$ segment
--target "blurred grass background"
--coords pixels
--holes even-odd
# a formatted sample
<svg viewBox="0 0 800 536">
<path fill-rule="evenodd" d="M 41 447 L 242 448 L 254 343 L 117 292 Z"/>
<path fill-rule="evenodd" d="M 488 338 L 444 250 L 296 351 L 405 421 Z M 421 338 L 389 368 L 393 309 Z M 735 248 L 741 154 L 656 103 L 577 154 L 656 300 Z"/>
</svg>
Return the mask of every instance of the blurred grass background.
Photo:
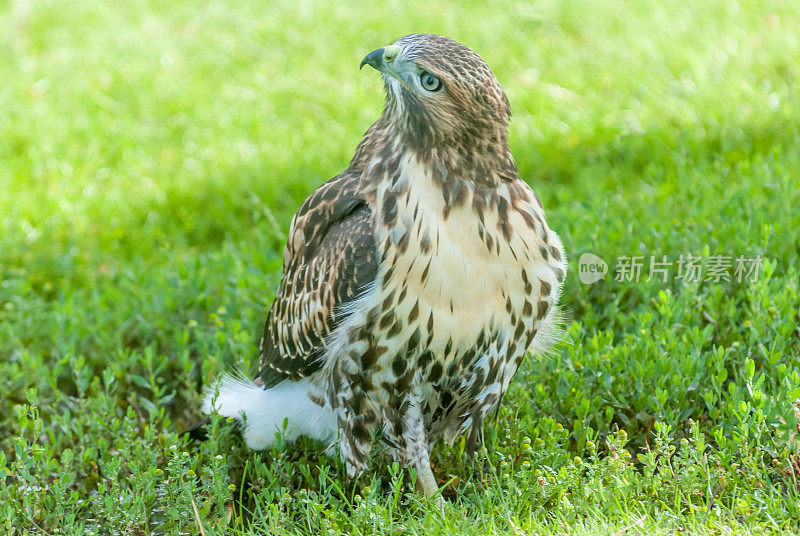
<svg viewBox="0 0 800 536">
<path fill-rule="evenodd" d="M 416 5 L 399 2 L 368 9 L 342 3 L 184 3 L 134 2 L 125 7 L 89 1 L 74 5 L 45 1 L 11 3 L 4 9 L 2 120 L 3 196 L 1 208 L 4 235 L 24 244 L 43 240 L 66 253 L 71 239 L 81 238 L 74 260 L 79 267 L 102 254 L 118 260 L 162 247 L 215 248 L 223 239 L 243 239 L 254 227 L 250 197 L 254 192 L 284 225 L 299 200 L 346 163 L 362 133 L 375 118 L 382 102 L 382 88 L 374 77 L 355 68 L 364 52 L 413 30 L 445 33 L 481 52 L 500 78 L 513 104 L 512 140 L 523 176 L 541 185 L 542 195 L 553 196 L 610 162 L 632 173 L 607 179 L 616 187 L 641 180 L 644 171 L 719 152 L 729 161 L 785 143 L 797 119 L 798 44 L 795 3 L 665 2 L 499 2 L 455 8 L 439 1 Z"/>
<path fill-rule="evenodd" d="M 522 176 L 536 189 L 572 260 L 563 302 L 572 321 L 556 358 L 529 362 L 514 385 L 499 422 L 489 427 L 490 464 L 521 467 L 518 442 L 526 434 L 546 445 L 533 465 L 559 476 L 557 499 L 538 490 L 533 470 L 484 489 L 470 479 L 457 498 L 467 517 L 452 513 L 417 526 L 412 514 L 388 510 L 380 497 L 365 511 L 422 532 L 546 530 L 553 518 L 569 525 L 593 515 L 612 532 L 641 513 L 658 526 L 705 526 L 690 500 L 644 499 L 641 454 L 654 443 L 655 421 L 670 426 L 667 443 L 691 436 L 689 418 L 717 450 L 726 483 L 716 495 L 699 478 L 672 485 L 689 498 L 696 483 L 714 524 L 740 520 L 753 527 L 797 528 L 796 495 L 780 476 L 791 470 L 792 400 L 798 396 L 798 254 L 800 250 L 800 8 L 795 1 L 604 2 L 386 2 L 374 7 L 352 2 L 130 2 L 0 1 L 0 406 L 0 443 L 11 474 L 3 490 L 10 517 L 46 531 L 50 519 L 109 519 L 109 527 L 152 527 L 148 517 L 173 489 L 153 471 L 172 461 L 169 445 L 183 444 L 174 433 L 196 418 L 198 391 L 223 367 L 253 368 L 262 321 L 279 278 L 283 241 L 293 211 L 316 186 L 345 167 L 362 134 L 381 111 L 383 87 L 375 73 L 357 70 L 364 53 L 417 30 L 442 33 L 470 45 L 491 65 L 512 103 L 511 146 Z M 579 255 L 588 250 L 611 262 L 619 255 L 763 255 L 769 262 L 759 284 L 605 283 L 583 287 L 574 272 Z M 288 453 L 247 454 L 228 429 L 229 471 L 177 490 L 175 519 L 163 526 L 176 530 L 191 524 L 190 494 L 207 496 L 200 513 L 216 522 L 223 518 L 210 497 L 229 482 L 263 482 L 262 495 L 236 503 L 267 511 L 286 493 L 294 498 L 304 479 L 293 466 L 335 464 L 309 450 L 270 481 L 263 472 Z M 615 491 L 595 490 L 598 504 L 579 497 L 591 470 L 565 468 L 574 456 L 592 458 L 588 443 L 604 444 L 621 427 L 640 473 Z M 23 467 L 36 451 L 43 466 L 61 467 L 78 498 L 126 496 L 130 519 L 106 506 L 63 500 L 65 510 L 47 510 L 48 493 L 30 492 L 59 472 Z M 299 502 L 274 515 L 293 530 L 315 532 L 297 520 L 317 506 Z M 107 466 L 124 444 L 150 492 L 131 483 L 132 468 Z M 468 475 L 457 450 L 440 453 L 439 474 Z M 23 420 L 13 407 L 31 408 L 29 388 L 36 388 L 37 417 Z M 365 530 L 358 515 L 337 518 L 341 530 Z M 338 500 L 315 479 L 319 505 Z M 191 457 L 200 466 L 211 458 L 206 445 Z M 758 485 L 739 474 L 747 463 Z M 66 466 L 64 448 L 78 456 Z"/>
</svg>

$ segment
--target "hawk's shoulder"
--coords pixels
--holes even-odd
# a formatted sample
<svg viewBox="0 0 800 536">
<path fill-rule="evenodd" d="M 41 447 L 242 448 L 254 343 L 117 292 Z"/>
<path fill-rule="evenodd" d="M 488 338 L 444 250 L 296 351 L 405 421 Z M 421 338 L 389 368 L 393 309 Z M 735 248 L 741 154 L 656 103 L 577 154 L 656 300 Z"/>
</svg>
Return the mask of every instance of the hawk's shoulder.
<svg viewBox="0 0 800 536">
<path fill-rule="evenodd" d="M 348 170 L 326 182 L 308 197 L 298 210 L 292 221 L 284 256 L 282 279 L 269 313 L 261 345 L 261 368 L 259 376 L 268 388 L 286 378 L 298 379 L 314 372 L 320 368 L 326 340 L 341 319 L 340 307 L 358 296 L 359 292 L 374 280 L 377 270 L 376 251 L 373 232 L 373 213 L 360 191 L 360 173 Z"/>
</svg>

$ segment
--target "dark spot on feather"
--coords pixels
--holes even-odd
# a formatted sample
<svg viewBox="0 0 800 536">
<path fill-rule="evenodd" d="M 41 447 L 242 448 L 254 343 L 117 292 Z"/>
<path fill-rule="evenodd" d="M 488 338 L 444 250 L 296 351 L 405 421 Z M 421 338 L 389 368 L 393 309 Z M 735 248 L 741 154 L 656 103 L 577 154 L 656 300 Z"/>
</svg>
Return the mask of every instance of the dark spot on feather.
<svg viewBox="0 0 800 536">
<path fill-rule="evenodd" d="M 497 377 L 499 367 L 499 363 L 490 368 L 485 383 L 489 384 L 494 383 Z"/>
<path fill-rule="evenodd" d="M 522 313 L 524 317 L 528 317 L 532 316 L 533 312 L 533 308 L 531 303 L 530 302 L 526 300 L 523 306 L 523 308 Z"/>
<path fill-rule="evenodd" d="M 482 352 L 485 348 L 485 341 L 486 337 L 485 334 L 485 330 L 482 329 L 480 333 L 476 343 L 476 347 L 480 349 Z"/>
<path fill-rule="evenodd" d="M 443 368 L 441 362 L 435 362 L 432 367 L 430 373 L 428 377 L 429 381 L 434 383 L 438 382 L 441 378 L 443 373 Z"/>
<path fill-rule="evenodd" d="M 528 227 L 532 230 L 535 230 L 535 220 L 534 218 L 528 211 L 524 210 L 520 210 L 519 213 L 525 222 Z"/>
<path fill-rule="evenodd" d="M 383 216 L 384 224 L 389 227 L 393 226 L 396 222 L 397 218 L 397 204 L 396 197 L 387 193 L 383 204 Z"/>
<path fill-rule="evenodd" d="M 382 311 L 385 312 L 389 310 L 393 304 L 394 302 L 394 297 L 395 291 L 393 288 L 386 297 L 383 302 L 382 307 Z"/>
<path fill-rule="evenodd" d="M 485 234 L 485 238 L 484 240 L 488 251 L 491 252 L 493 247 L 494 243 L 493 237 L 487 232 Z"/>
<path fill-rule="evenodd" d="M 517 339 L 521 336 L 523 332 L 525 327 L 523 322 L 519 322 L 516 327 L 516 328 L 514 332 L 514 338 Z"/>
<path fill-rule="evenodd" d="M 535 328 L 528 331 L 526 337 L 526 339 L 525 348 L 531 347 L 530 346 L 537 332 Z"/>
<path fill-rule="evenodd" d="M 366 442 L 370 440 L 370 433 L 364 425 L 360 423 L 354 423 L 352 431 L 354 438 L 361 442 Z"/>
<path fill-rule="evenodd" d="M 393 432 L 396 437 L 402 437 L 403 432 L 403 428 L 402 421 L 398 419 L 392 422 L 392 424 Z"/>
<path fill-rule="evenodd" d="M 424 285 L 427 279 L 431 263 L 431 259 L 429 259 L 428 263 L 422 273 L 420 279 L 421 283 Z"/>
<path fill-rule="evenodd" d="M 474 347 L 472 349 L 465 351 L 461 359 L 462 366 L 465 368 L 472 366 L 474 362 L 476 353 Z"/>
<path fill-rule="evenodd" d="M 364 408 L 365 397 L 363 392 L 358 391 L 354 396 L 351 402 L 351 407 L 354 412 L 358 414 L 362 412 Z"/>
<path fill-rule="evenodd" d="M 396 356 L 392 362 L 392 370 L 396 377 L 400 377 L 405 370 L 406 366 L 406 361 L 399 356 Z"/>
<path fill-rule="evenodd" d="M 418 359 L 418 365 L 423 369 L 427 368 L 427 367 L 433 360 L 433 354 L 429 351 L 424 351 Z"/>
<path fill-rule="evenodd" d="M 545 261 L 547 261 L 549 257 L 548 256 L 547 248 L 543 246 L 540 246 L 539 250 L 540 252 L 540 254 Z"/>
<path fill-rule="evenodd" d="M 361 366 L 362 370 L 371 369 L 378 361 L 378 359 L 389 349 L 385 346 L 377 346 L 375 347 L 371 347 L 365 352 L 361 358 Z"/>
<path fill-rule="evenodd" d="M 498 228 L 502 233 L 506 241 L 510 241 L 511 229 L 508 219 L 508 201 L 503 197 L 498 195 L 498 220 L 497 224 Z"/>
<path fill-rule="evenodd" d="M 400 253 L 404 253 L 407 249 L 409 242 L 409 236 L 410 234 L 407 230 L 402 236 L 398 242 L 397 246 Z"/>
<path fill-rule="evenodd" d="M 420 302 L 416 301 L 409 314 L 408 319 L 409 323 L 413 322 L 418 318 L 419 314 L 419 303 Z"/>
<path fill-rule="evenodd" d="M 384 274 L 383 279 L 384 284 L 385 284 L 389 283 L 393 275 L 395 265 L 391 265 Z"/>
<path fill-rule="evenodd" d="M 393 312 L 389 312 L 380 319 L 379 328 L 383 330 L 388 329 L 392 324 L 396 323 L 396 319 Z"/>
<path fill-rule="evenodd" d="M 448 407 L 453 400 L 452 394 L 448 391 L 444 391 L 441 396 L 441 405 L 444 407 Z"/>
<path fill-rule="evenodd" d="M 427 231 L 426 231 L 422 238 L 420 242 L 420 248 L 422 252 L 422 253 L 426 254 L 430 251 L 431 247 L 431 241 Z"/>
<path fill-rule="evenodd" d="M 506 361 L 509 362 L 512 360 L 517 350 L 516 346 L 512 345 L 509 345 L 509 346 L 506 353 Z"/>
<path fill-rule="evenodd" d="M 524 282 L 524 291 L 526 295 L 530 295 L 532 291 L 532 285 L 528 278 L 527 273 L 525 269 L 522 269 L 521 273 L 523 284 Z"/>
<path fill-rule="evenodd" d="M 537 319 L 540 320 L 546 316 L 548 312 L 550 307 L 550 303 L 546 301 L 539 301 L 537 309 Z"/>
<path fill-rule="evenodd" d="M 421 338 L 419 328 L 417 328 L 409 339 L 407 346 L 407 350 L 410 354 L 416 351 L 419 346 L 420 340 Z"/>
<path fill-rule="evenodd" d="M 540 280 L 540 294 L 542 297 L 546 297 L 550 295 L 551 289 L 551 285 L 547 282 L 543 280 Z"/>
<path fill-rule="evenodd" d="M 395 316 L 395 321 L 387 333 L 387 338 L 392 338 L 398 335 L 402 330 L 402 324 L 398 321 L 396 317 Z"/>
</svg>

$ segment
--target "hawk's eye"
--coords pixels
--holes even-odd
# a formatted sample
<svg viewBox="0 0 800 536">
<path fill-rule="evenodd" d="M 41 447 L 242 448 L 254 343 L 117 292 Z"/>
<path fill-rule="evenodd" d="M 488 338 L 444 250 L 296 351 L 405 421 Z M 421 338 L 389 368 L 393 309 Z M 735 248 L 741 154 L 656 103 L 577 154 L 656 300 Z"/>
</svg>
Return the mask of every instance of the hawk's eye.
<svg viewBox="0 0 800 536">
<path fill-rule="evenodd" d="M 426 91 L 433 92 L 439 91 L 442 87 L 442 83 L 440 79 L 427 71 L 423 70 L 420 74 L 420 81 L 421 85 Z"/>
</svg>

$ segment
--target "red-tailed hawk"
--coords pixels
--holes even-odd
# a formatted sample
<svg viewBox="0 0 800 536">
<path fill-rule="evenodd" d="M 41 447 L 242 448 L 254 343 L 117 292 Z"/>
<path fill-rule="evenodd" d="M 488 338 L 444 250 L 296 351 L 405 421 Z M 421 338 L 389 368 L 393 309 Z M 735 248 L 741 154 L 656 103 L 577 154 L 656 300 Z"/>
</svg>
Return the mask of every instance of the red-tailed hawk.
<svg viewBox="0 0 800 536">
<path fill-rule="evenodd" d="M 520 179 L 508 145 L 509 102 L 491 70 L 472 49 L 444 36 L 415 33 L 368 54 L 362 61 L 383 73 L 387 101 L 381 117 L 368 129 L 347 169 L 318 188 L 302 205 L 293 220 L 285 252 L 283 278 L 270 311 L 261 343 L 262 366 L 255 383 L 227 375 L 206 399 L 205 410 L 244 419 L 244 436 L 250 448 L 264 449 L 287 420 L 286 439 L 305 435 L 337 445 L 351 477 L 365 468 L 373 434 L 378 431 L 397 460 L 416 469 L 422 487 L 429 496 L 438 490 L 429 462 L 430 450 L 441 437 L 448 444 L 467 432 L 471 446 L 478 440 L 484 417 L 498 405 L 527 350 L 539 354 L 549 347 L 558 331 L 556 306 L 566 269 L 566 258 L 558 235 L 548 228 L 540 201 L 530 187 Z"/>
</svg>

